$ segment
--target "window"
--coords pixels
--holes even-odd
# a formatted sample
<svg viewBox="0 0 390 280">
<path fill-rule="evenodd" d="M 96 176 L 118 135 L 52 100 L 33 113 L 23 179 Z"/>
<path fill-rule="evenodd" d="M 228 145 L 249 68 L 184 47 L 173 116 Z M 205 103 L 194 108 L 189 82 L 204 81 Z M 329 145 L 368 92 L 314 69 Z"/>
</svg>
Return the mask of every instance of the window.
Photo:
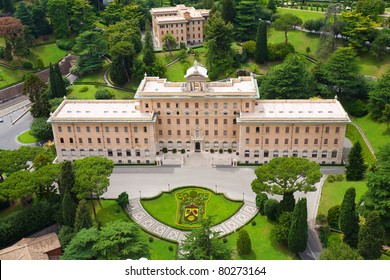
<svg viewBox="0 0 390 280">
<path fill-rule="evenodd" d="M 320 127 L 316 127 L 315 129 L 315 133 L 319 133 Z"/>
<path fill-rule="evenodd" d="M 170 130 L 168 130 L 168 136 L 171 136 L 172 135 L 172 131 Z"/>
<path fill-rule="evenodd" d="M 95 130 L 98 134 L 100 131 L 100 130 L 99 126 L 97 126 L 96 125 Z"/>
<path fill-rule="evenodd" d="M 325 133 L 329 133 L 330 128 L 328 127 L 325 128 Z"/>
<path fill-rule="evenodd" d="M 259 139 L 257 137 L 255 140 L 255 144 L 258 145 L 259 145 Z"/>
<path fill-rule="evenodd" d="M 179 108 L 179 103 L 175 103 L 175 107 L 178 108 Z"/>
<path fill-rule="evenodd" d="M 310 129 L 309 127 L 305 127 L 305 133 L 309 133 Z"/>
<path fill-rule="evenodd" d="M 297 150 L 293 150 L 293 157 L 297 157 L 298 155 L 298 151 Z"/>
<path fill-rule="evenodd" d="M 246 133 L 250 133 L 250 127 L 246 127 Z"/>
<path fill-rule="evenodd" d="M 250 107 L 250 103 L 248 102 L 245 103 L 245 108 L 249 108 Z"/>
<path fill-rule="evenodd" d="M 270 151 L 266 150 L 264 152 L 264 157 L 267 158 L 269 157 L 269 152 Z"/>
<path fill-rule="evenodd" d="M 170 125 L 171 123 L 171 119 L 167 119 L 167 124 Z"/>
<path fill-rule="evenodd" d="M 81 132 L 81 131 L 80 127 L 77 127 L 77 132 Z"/>
<path fill-rule="evenodd" d="M 135 144 L 138 144 L 139 142 L 138 138 L 135 138 Z"/>
<path fill-rule="evenodd" d="M 116 138 L 116 143 L 119 144 L 120 144 L 120 138 Z"/>
<path fill-rule="evenodd" d="M 275 139 L 274 141 L 275 145 L 278 145 L 279 143 L 279 139 Z"/>
<path fill-rule="evenodd" d="M 143 132 L 146 133 L 147 131 L 147 127 L 145 125 L 143 128 Z"/>
<path fill-rule="evenodd" d="M 119 132 L 119 128 L 116 126 L 114 129 L 117 134 Z"/>
<path fill-rule="evenodd" d="M 209 120 L 207 119 L 205 119 L 205 125 L 208 125 L 209 124 Z"/>
<path fill-rule="evenodd" d="M 101 138 L 97 138 L 98 145 L 99 144 L 101 144 Z"/>
<path fill-rule="evenodd" d="M 218 136 L 218 130 L 214 130 L 214 136 Z"/>
<path fill-rule="evenodd" d="M 60 143 L 64 144 L 62 143 L 64 143 L 64 138 L 60 138 Z"/>
<path fill-rule="evenodd" d="M 60 125 L 58 128 L 58 132 L 62 132 L 62 127 Z"/>
<path fill-rule="evenodd" d="M 199 119 L 195 119 L 195 124 L 198 125 L 199 125 Z"/>
<path fill-rule="evenodd" d="M 125 138 L 125 143 L 128 144 L 129 144 L 129 138 Z"/>
<path fill-rule="evenodd" d="M 69 138 L 69 141 L 72 145 L 73 143 L 73 138 Z"/>
<path fill-rule="evenodd" d="M 327 145 L 328 143 L 328 139 L 324 139 L 324 145 Z"/>
<path fill-rule="evenodd" d="M 269 143 L 269 139 L 267 137 L 265 140 L 265 144 L 268 145 Z"/>
<path fill-rule="evenodd" d="M 129 156 L 127 157 L 131 156 L 131 150 L 130 149 L 126 149 L 126 156 Z"/>
<path fill-rule="evenodd" d="M 233 123 L 235 126 L 236 122 L 236 119 L 233 119 Z"/>
<path fill-rule="evenodd" d="M 340 127 L 336 127 L 335 129 L 335 133 L 339 133 L 340 131 Z"/>
<path fill-rule="evenodd" d="M 71 132 L 71 127 L 69 125 L 67 128 L 68 133 L 69 132 Z"/>
<path fill-rule="evenodd" d="M 289 139 L 287 138 L 285 138 L 284 144 L 287 145 L 288 145 Z"/>
<path fill-rule="evenodd" d="M 233 103 L 233 108 L 236 109 L 237 107 L 237 103 Z"/>
<path fill-rule="evenodd" d="M 209 130 L 205 130 L 205 135 L 208 136 L 209 134 Z"/>
<path fill-rule="evenodd" d="M 166 108 L 170 108 L 170 103 L 166 103 Z"/>
<path fill-rule="evenodd" d="M 158 119 L 158 124 L 161 125 L 162 123 L 162 119 Z"/>
<path fill-rule="evenodd" d="M 337 156 L 337 152 L 335 149 L 333 152 L 332 150 L 331 156 L 332 158 L 336 158 Z"/>
<path fill-rule="evenodd" d="M 314 145 L 318 145 L 318 139 L 314 139 Z"/>
<path fill-rule="evenodd" d="M 105 127 L 105 132 L 109 132 L 109 127 Z"/>
<path fill-rule="evenodd" d="M 306 150 L 305 149 L 302 153 L 302 157 L 305 158 L 307 158 L 308 154 L 308 151 Z"/>
<path fill-rule="evenodd" d="M 223 104 L 223 108 L 226 109 L 227 109 L 228 105 L 226 102 L 224 103 Z"/>
<path fill-rule="evenodd" d="M 205 104 L 204 102 L 204 106 L 207 110 L 209 108 L 209 104 L 206 102 Z"/>
<path fill-rule="evenodd" d="M 284 150 L 283 153 L 283 157 L 288 157 L 288 150 Z"/>
<path fill-rule="evenodd" d="M 295 129 L 295 133 L 299 133 L 299 127 L 296 127 Z"/>
<path fill-rule="evenodd" d="M 274 158 L 279 156 L 279 154 L 278 150 L 274 150 L 273 152 L 273 156 Z"/>
<path fill-rule="evenodd" d="M 248 137 L 245 141 L 248 146 L 250 143 L 250 139 Z"/>
<path fill-rule="evenodd" d="M 214 103 L 214 108 L 217 109 L 218 107 L 218 103 Z"/>
<path fill-rule="evenodd" d="M 297 145 L 298 145 L 298 141 L 299 143 L 298 139 L 294 139 L 294 144 Z"/>
<path fill-rule="evenodd" d="M 195 104 L 195 108 L 199 108 L 199 103 L 196 102 Z"/>
<path fill-rule="evenodd" d="M 122 157 L 122 150 L 120 149 L 117 150 L 117 155 L 118 157 Z"/>
<path fill-rule="evenodd" d="M 223 123 L 225 124 L 223 125 L 227 125 L 228 121 L 227 119 L 224 119 Z"/>
<path fill-rule="evenodd" d="M 161 108 L 161 105 L 158 101 L 157 106 L 157 108 Z"/>
<path fill-rule="evenodd" d="M 249 150 L 245 150 L 245 157 L 249 157 L 250 155 L 250 151 Z"/>
<path fill-rule="evenodd" d="M 337 145 L 338 143 L 338 139 L 334 139 L 334 145 Z"/>
<path fill-rule="evenodd" d="M 106 138 L 107 144 L 110 144 L 110 138 Z"/>
<path fill-rule="evenodd" d="M 233 130 L 233 136 L 236 136 L 237 132 L 236 134 L 236 130 Z"/>
<path fill-rule="evenodd" d="M 176 122 L 177 125 L 180 125 L 180 119 L 177 119 Z"/>
<path fill-rule="evenodd" d="M 255 150 L 254 153 L 254 157 L 257 157 L 258 159 L 260 152 L 257 150 Z"/>
<path fill-rule="evenodd" d="M 219 142 L 218 141 L 214 141 L 214 148 L 218 148 L 219 146 Z"/>
<path fill-rule="evenodd" d="M 148 144 L 148 138 L 144 138 L 144 144 Z"/>
<path fill-rule="evenodd" d="M 304 144 L 307 145 L 308 143 L 308 139 L 304 139 Z"/>
<path fill-rule="evenodd" d="M 313 150 L 312 154 L 312 158 L 317 158 L 317 150 Z"/>
<path fill-rule="evenodd" d="M 227 136 L 227 130 L 224 130 L 223 133 L 224 136 Z"/>
<path fill-rule="evenodd" d="M 186 130 L 186 136 L 190 136 L 190 130 Z"/>
<path fill-rule="evenodd" d="M 326 158 L 327 156 L 327 151 L 325 150 L 323 151 L 322 152 L 322 158 Z"/>
<path fill-rule="evenodd" d="M 188 119 L 186 119 L 186 124 L 189 125 L 190 124 L 190 120 Z"/>
<path fill-rule="evenodd" d="M 218 125 L 218 119 L 214 119 L 214 124 L 217 125 Z"/>
<path fill-rule="evenodd" d="M 256 127 L 256 133 L 260 133 L 260 127 Z"/>
<path fill-rule="evenodd" d="M 91 144 L 92 144 L 92 139 L 90 138 L 88 138 L 88 143 Z"/>
<path fill-rule="evenodd" d="M 112 149 L 108 149 L 108 156 L 111 157 L 113 156 L 113 152 Z"/>
<path fill-rule="evenodd" d="M 285 129 L 285 133 L 289 133 L 289 127 L 286 127 Z"/>
<path fill-rule="evenodd" d="M 128 131 L 128 127 L 124 127 L 124 132 L 127 133 Z"/>
<path fill-rule="evenodd" d="M 138 131 L 138 127 L 134 127 L 134 132 L 137 133 Z"/>
<path fill-rule="evenodd" d="M 266 127 L 265 132 L 268 133 L 269 133 L 270 129 L 269 127 Z"/>
<path fill-rule="evenodd" d="M 140 157 L 140 150 L 136 150 L 135 153 L 136 153 L 136 157 Z"/>
<path fill-rule="evenodd" d="M 181 130 L 177 130 L 177 136 L 180 136 L 181 134 Z"/>
</svg>

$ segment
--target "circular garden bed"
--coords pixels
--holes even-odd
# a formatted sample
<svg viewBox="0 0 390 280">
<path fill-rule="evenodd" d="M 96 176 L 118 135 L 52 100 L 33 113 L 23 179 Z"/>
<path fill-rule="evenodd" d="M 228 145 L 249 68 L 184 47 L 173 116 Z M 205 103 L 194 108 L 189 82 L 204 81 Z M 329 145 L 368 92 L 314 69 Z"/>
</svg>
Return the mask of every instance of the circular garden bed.
<svg viewBox="0 0 390 280">
<path fill-rule="evenodd" d="M 234 201 L 227 198 L 222 194 L 217 194 L 205 188 L 190 186 L 192 187 L 184 187 L 176 189 L 168 193 L 164 192 L 155 198 L 142 199 L 141 203 L 145 210 L 152 216 L 159 221 L 167 225 L 175 228 L 187 230 L 193 228 L 201 227 L 201 222 L 208 217 L 213 216 L 213 225 L 218 224 L 228 219 L 242 207 L 243 203 L 242 201 Z"/>
</svg>

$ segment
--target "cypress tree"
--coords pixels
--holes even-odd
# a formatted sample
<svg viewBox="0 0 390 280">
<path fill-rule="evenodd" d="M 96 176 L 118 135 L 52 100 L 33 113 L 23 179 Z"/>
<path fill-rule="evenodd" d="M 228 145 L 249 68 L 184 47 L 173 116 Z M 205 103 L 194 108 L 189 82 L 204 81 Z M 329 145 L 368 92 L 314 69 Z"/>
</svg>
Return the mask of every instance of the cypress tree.
<svg viewBox="0 0 390 280">
<path fill-rule="evenodd" d="M 306 249 L 308 236 L 307 210 L 307 203 L 306 198 L 300 198 L 295 206 L 292 217 L 291 225 L 288 237 L 288 246 L 291 251 L 297 254 L 297 253 L 302 252 Z"/>
<path fill-rule="evenodd" d="M 76 234 L 79 231 L 84 228 L 88 229 L 88 228 L 92 227 L 93 224 L 91 216 L 88 208 L 87 201 L 85 200 L 81 200 L 77 208 L 74 226 Z"/>
<path fill-rule="evenodd" d="M 3 11 L 6 13 L 12 14 L 15 10 L 14 7 L 14 1 L 12 0 L 2 0 L 3 7 Z"/>
<path fill-rule="evenodd" d="M 252 250 L 251 245 L 251 241 L 249 235 L 245 229 L 243 229 L 239 231 L 237 241 L 237 251 L 240 256 L 250 254 Z"/>
<path fill-rule="evenodd" d="M 379 213 L 376 211 L 374 211 L 369 213 L 365 221 L 365 223 L 361 228 L 359 232 L 358 239 L 358 250 L 361 256 L 365 259 L 371 260 L 378 259 L 381 255 L 382 246 L 384 243 L 384 235 L 385 233 Z"/>
<path fill-rule="evenodd" d="M 270 11 L 271 10 L 274 14 L 276 12 L 277 8 L 275 0 L 268 0 L 267 7 Z"/>
<path fill-rule="evenodd" d="M 346 167 L 346 179 L 349 181 L 358 181 L 363 179 L 366 168 L 362 152 L 362 148 L 360 142 L 358 142 L 360 141 L 356 142 L 354 146 L 352 147 L 348 156 L 348 164 Z"/>
<path fill-rule="evenodd" d="M 266 62 L 267 60 L 268 55 L 267 44 L 267 29 L 265 21 L 261 20 L 259 23 L 257 30 L 256 41 L 256 46 L 254 56 L 255 61 L 262 64 Z"/>
<path fill-rule="evenodd" d="M 51 63 L 50 62 L 49 69 L 49 86 L 50 96 L 51 98 L 58 97 L 54 94 L 56 94 L 56 81 L 55 76 L 54 69 Z"/>
<path fill-rule="evenodd" d="M 37 31 L 32 15 L 31 8 L 26 6 L 26 5 L 24 2 L 20 2 L 17 7 L 15 14 L 15 17 L 21 20 L 22 24 L 29 27 L 30 29 L 31 34 L 35 37 L 37 36 Z"/>
<path fill-rule="evenodd" d="M 66 96 L 66 89 L 63 78 L 62 79 L 62 74 L 59 65 L 59 63 L 56 63 L 54 66 L 54 70 L 56 77 L 57 81 L 56 83 L 58 87 L 57 89 L 58 93 L 57 96 L 62 98 L 62 97 Z"/>
<path fill-rule="evenodd" d="M 295 204 L 295 201 L 294 194 L 295 193 L 287 192 L 283 194 L 283 198 L 280 202 L 278 208 L 278 216 L 279 216 L 284 212 L 293 212 Z"/>
<path fill-rule="evenodd" d="M 143 61 L 147 68 L 148 66 L 148 68 L 152 67 L 156 59 L 154 51 L 153 38 L 151 31 L 150 24 L 148 23 L 146 28 L 143 47 Z"/>
<path fill-rule="evenodd" d="M 351 187 L 351 188 L 347 189 L 344 196 L 340 211 L 340 228 L 344 235 L 343 239 L 349 246 L 353 248 L 357 248 L 358 241 L 359 221 L 357 214 L 355 210 L 355 199 L 356 195 L 355 188 Z"/>
<path fill-rule="evenodd" d="M 65 225 L 71 227 L 75 224 L 76 211 L 76 207 L 77 207 L 70 194 L 68 189 L 65 189 L 65 192 L 62 201 L 62 219 L 63 225 Z"/>
<path fill-rule="evenodd" d="M 68 191 L 69 189 L 69 194 L 70 194 L 74 202 L 77 203 L 78 201 L 77 197 L 75 195 L 71 190 L 73 187 L 75 183 L 75 179 L 71 161 L 65 161 L 60 164 L 60 171 L 58 183 L 59 187 L 59 191 L 61 196 L 64 196 L 66 188 Z"/>
</svg>

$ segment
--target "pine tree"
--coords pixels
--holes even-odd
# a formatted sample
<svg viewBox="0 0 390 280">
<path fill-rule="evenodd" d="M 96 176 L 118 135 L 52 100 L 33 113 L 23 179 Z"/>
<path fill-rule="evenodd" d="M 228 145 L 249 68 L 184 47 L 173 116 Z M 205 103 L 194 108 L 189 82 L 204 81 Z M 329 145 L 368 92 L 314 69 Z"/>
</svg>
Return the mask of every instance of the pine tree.
<svg viewBox="0 0 390 280">
<path fill-rule="evenodd" d="M 46 92 L 41 92 L 43 93 L 39 94 L 35 102 L 36 103 L 33 103 L 30 110 L 31 114 L 34 118 L 47 117 L 49 117 L 50 113 L 50 106 L 47 94 Z"/>
<path fill-rule="evenodd" d="M 22 24 L 29 27 L 32 35 L 35 37 L 37 36 L 37 30 L 33 20 L 31 11 L 31 7 L 27 7 L 25 3 L 24 2 L 20 2 L 17 7 L 15 14 L 15 17 L 21 20 Z"/>
<path fill-rule="evenodd" d="M 359 221 L 358 216 L 355 210 L 355 199 L 356 195 L 355 188 L 352 187 L 346 190 L 343 201 L 341 205 L 340 214 L 340 228 L 344 235 L 343 239 L 345 243 L 346 243 L 353 248 L 357 248 L 358 240 L 359 225 L 358 223 Z"/>
<path fill-rule="evenodd" d="M 302 252 L 306 249 L 308 237 L 307 209 L 307 203 L 306 198 L 302 198 L 298 200 L 298 201 L 294 209 L 292 217 L 291 225 L 288 237 L 288 246 L 291 251 L 297 254 L 297 253 Z"/>
<path fill-rule="evenodd" d="M 359 232 L 358 239 L 358 249 L 360 254 L 364 259 L 371 260 L 378 259 L 381 255 L 382 246 L 384 243 L 384 236 L 385 232 L 382 223 L 380 215 L 377 211 L 374 211 L 369 213 L 365 221 L 365 223 L 361 228 Z"/>
<path fill-rule="evenodd" d="M 246 41 L 255 39 L 255 33 L 257 28 L 259 16 L 259 2 L 255 0 L 241 0 L 237 6 L 237 12 L 235 28 L 236 36 L 240 41 Z"/>
<path fill-rule="evenodd" d="M 225 23 L 227 23 L 229 22 L 234 24 L 236 16 L 236 9 L 234 0 L 221 0 L 221 13 L 223 20 L 224 18 Z"/>
<path fill-rule="evenodd" d="M 356 142 L 354 146 L 352 147 L 348 156 L 348 164 L 346 167 L 346 179 L 349 181 L 358 181 L 363 179 L 364 177 L 365 172 L 366 168 L 364 160 L 362 153 L 362 148 L 360 142 Z"/>
<path fill-rule="evenodd" d="M 62 224 L 70 227 L 73 227 L 75 223 L 76 211 L 77 207 L 70 194 L 68 189 L 65 189 L 65 192 L 63 196 L 62 203 L 62 210 L 61 208 L 62 214 Z"/>
<path fill-rule="evenodd" d="M 275 13 L 277 9 L 276 2 L 275 0 L 268 0 L 267 7 L 267 8 L 273 12 L 274 13 Z"/>
<path fill-rule="evenodd" d="M 249 235 L 245 229 L 241 229 L 238 234 L 237 243 L 237 251 L 240 256 L 244 255 L 248 255 L 250 254 L 252 250 L 251 245 L 251 241 Z"/>
<path fill-rule="evenodd" d="M 267 29 L 265 21 L 260 20 L 257 30 L 256 41 L 256 46 L 254 56 L 254 58 L 256 62 L 261 64 L 266 62 L 267 60 L 268 53 L 267 46 Z"/>
<path fill-rule="evenodd" d="M 15 11 L 14 6 L 14 1 L 12 0 L 2 0 L 3 6 L 3 11 L 6 13 L 12 14 Z"/>
<path fill-rule="evenodd" d="M 75 232 L 79 232 L 80 230 L 84 228 L 88 229 L 89 228 L 93 226 L 92 220 L 88 207 L 87 201 L 85 200 L 81 200 L 77 208 L 74 226 L 75 230 Z"/>
<path fill-rule="evenodd" d="M 150 27 L 150 24 L 146 24 L 148 25 L 146 30 L 145 33 L 143 48 L 143 61 L 147 68 L 152 67 L 156 60 L 155 54 L 154 51 L 153 38 Z"/>
</svg>

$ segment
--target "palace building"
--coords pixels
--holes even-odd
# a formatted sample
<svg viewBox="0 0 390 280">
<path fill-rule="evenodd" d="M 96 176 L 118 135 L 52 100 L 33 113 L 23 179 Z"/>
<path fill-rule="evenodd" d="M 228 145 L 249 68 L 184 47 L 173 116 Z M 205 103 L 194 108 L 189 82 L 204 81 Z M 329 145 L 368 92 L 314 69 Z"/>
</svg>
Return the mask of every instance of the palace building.
<svg viewBox="0 0 390 280">
<path fill-rule="evenodd" d="M 133 100 L 64 100 L 48 120 L 52 125 L 58 161 L 78 159 L 90 155 L 104 156 L 118 163 L 160 163 L 165 154 L 161 151 L 165 148 L 170 151 L 177 150 L 179 157 L 181 149 L 188 153 L 196 152 L 207 153 L 211 156 L 229 158 L 228 164 L 243 163 L 265 163 L 275 157 L 297 156 L 307 158 L 321 164 L 340 164 L 342 160 L 346 124 L 350 123 L 350 119 L 337 99 L 283 100 L 260 100 L 256 79 L 251 76 L 233 78 L 227 81 L 209 82 L 206 69 L 195 61 L 194 66 L 188 69 L 185 77 L 187 82 L 171 82 L 161 78 L 145 76 L 141 82 Z"/>
<path fill-rule="evenodd" d="M 170 33 L 175 37 L 177 43 L 191 44 L 202 43 L 204 40 L 204 27 L 207 22 L 209 15 L 209 10 L 197 10 L 192 7 L 187 7 L 184 5 L 178 5 L 174 7 L 151 8 L 150 12 L 152 17 L 152 30 L 158 47 L 162 47 L 162 39 L 165 34 Z"/>
</svg>

